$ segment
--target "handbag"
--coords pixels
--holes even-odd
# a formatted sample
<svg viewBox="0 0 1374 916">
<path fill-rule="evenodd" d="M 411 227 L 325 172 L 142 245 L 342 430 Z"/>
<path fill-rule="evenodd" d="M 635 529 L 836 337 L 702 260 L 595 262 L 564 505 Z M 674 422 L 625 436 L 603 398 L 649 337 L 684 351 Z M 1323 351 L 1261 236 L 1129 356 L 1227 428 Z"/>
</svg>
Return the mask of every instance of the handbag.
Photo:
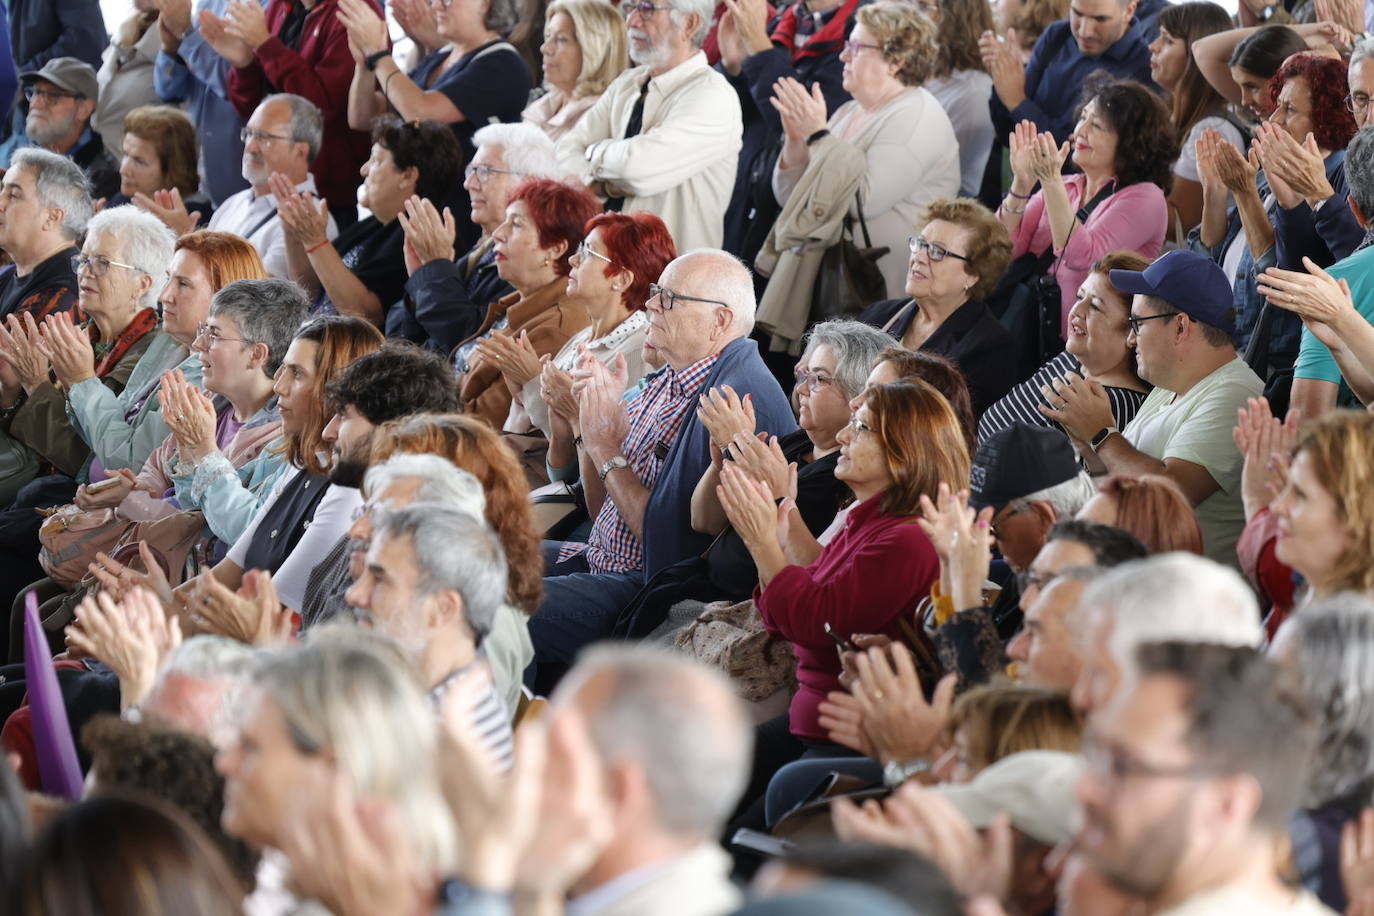
<svg viewBox="0 0 1374 916">
<path fill-rule="evenodd" d="M 810 323 L 857 315 L 870 304 L 887 298 L 886 282 L 876 262 L 891 251 L 889 247 L 874 247 L 863 214 L 861 193 L 856 192 L 855 200 L 864 246 L 859 248 L 853 237 L 853 217 L 845 214 L 840 239 L 823 254 L 812 292 Z"/>
<path fill-rule="evenodd" d="M 766 631 L 753 599 L 736 603 L 713 601 L 699 617 L 675 636 L 676 648 L 728 676 L 738 696 L 752 702 L 761 701 L 784 689 L 790 690 L 796 683 L 796 659 L 790 642 L 773 636 Z"/>
</svg>

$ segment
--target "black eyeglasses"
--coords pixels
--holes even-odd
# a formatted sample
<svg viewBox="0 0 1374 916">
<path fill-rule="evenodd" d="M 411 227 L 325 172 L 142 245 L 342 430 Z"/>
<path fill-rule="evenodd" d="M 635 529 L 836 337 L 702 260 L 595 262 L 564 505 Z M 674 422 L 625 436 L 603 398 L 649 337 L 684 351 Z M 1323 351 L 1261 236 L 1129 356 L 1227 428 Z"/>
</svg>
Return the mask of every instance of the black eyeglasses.
<svg viewBox="0 0 1374 916">
<path fill-rule="evenodd" d="M 43 88 L 32 85 L 24 86 L 24 97 L 31 102 L 37 97 L 42 99 L 45 105 L 52 105 L 63 99 L 79 99 L 85 97 L 80 94 Z"/>
<path fill-rule="evenodd" d="M 670 311 L 681 301 L 699 302 L 712 304 L 727 308 L 732 308 L 728 304 L 720 300 L 709 299 L 681 294 L 667 288 L 651 283 L 648 288 L 649 292 L 649 301 L 658 298 L 664 312 Z"/>
<path fill-rule="evenodd" d="M 1141 317 L 1133 316 L 1128 316 L 1127 319 L 1131 334 L 1139 335 L 1141 326 L 1144 323 L 1152 320 L 1170 318 L 1180 313 L 1174 312 Z"/>
<path fill-rule="evenodd" d="M 968 257 L 955 253 L 940 245 L 926 240 L 921 237 L 909 237 L 909 250 L 913 254 L 923 250 L 927 253 L 931 262 L 938 262 L 949 256 L 965 262 L 970 262 Z"/>
</svg>

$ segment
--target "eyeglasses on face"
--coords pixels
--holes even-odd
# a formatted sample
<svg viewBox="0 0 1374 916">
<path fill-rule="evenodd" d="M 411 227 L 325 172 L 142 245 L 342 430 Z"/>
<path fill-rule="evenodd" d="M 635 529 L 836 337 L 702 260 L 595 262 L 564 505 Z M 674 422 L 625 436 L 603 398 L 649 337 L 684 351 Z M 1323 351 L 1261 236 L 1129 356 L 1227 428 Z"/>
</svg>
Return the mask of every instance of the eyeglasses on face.
<svg viewBox="0 0 1374 916">
<path fill-rule="evenodd" d="M 266 145 L 274 141 L 296 142 L 294 137 L 281 135 L 272 134 L 265 131 L 247 127 L 243 127 L 240 132 L 241 141 L 246 144 L 251 140 L 255 140 L 260 144 Z"/>
<path fill-rule="evenodd" d="M 596 258 L 606 262 L 609 265 L 613 265 L 614 261 L 609 257 L 593 250 L 584 239 L 579 245 L 575 252 L 574 256 L 580 263 L 586 261 L 588 257 Z"/>
<path fill-rule="evenodd" d="M 943 246 L 929 241 L 919 236 L 909 237 L 909 251 L 914 254 L 921 251 L 925 251 L 932 262 L 942 261 L 947 257 L 952 257 L 965 262 L 969 262 L 969 258 L 951 251 Z"/>
<path fill-rule="evenodd" d="M 1193 763 L 1169 766 L 1140 760 L 1097 739 L 1085 736 L 1080 749 L 1086 769 L 1114 785 L 1119 785 L 1132 778 L 1149 779 L 1196 779 L 1217 775 L 1216 769 L 1200 763 Z"/>
<path fill-rule="evenodd" d="M 24 97 L 32 103 L 36 98 L 41 99 L 44 105 L 53 105 L 64 99 L 79 99 L 85 97 L 80 94 L 30 85 L 26 85 L 24 89 Z"/>
<path fill-rule="evenodd" d="M 1000 538 L 999 526 L 1004 524 L 1012 518 L 1026 511 L 1030 506 L 1023 501 L 1016 500 L 1003 507 L 994 517 L 989 526 L 989 530 L 994 538 Z"/>
<path fill-rule="evenodd" d="M 861 51 L 865 49 L 882 50 L 882 46 L 876 44 L 861 42 L 857 40 L 850 39 L 845 41 L 843 45 L 843 51 L 848 53 L 851 57 L 855 56 Z"/>
<path fill-rule="evenodd" d="M 98 279 L 104 277 L 108 272 L 110 267 L 117 267 L 142 273 L 147 273 L 140 268 L 133 265 L 120 262 L 101 256 L 95 256 L 75 255 L 70 258 L 70 265 L 74 274 L 80 274 L 82 270 L 88 268 L 91 276 Z"/>
<path fill-rule="evenodd" d="M 855 414 L 846 426 L 856 435 L 867 432 L 873 432 L 873 427 L 861 420 Z"/>
<path fill-rule="evenodd" d="M 670 311 L 683 301 L 707 303 L 716 305 L 726 308 L 732 308 L 726 303 L 719 300 L 697 297 L 682 294 L 661 286 L 650 283 L 649 288 L 649 302 L 657 297 L 663 311 Z"/>
<path fill-rule="evenodd" d="M 232 338 L 222 335 L 218 329 L 205 322 L 201 322 L 197 325 L 195 341 L 204 340 L 207 348 L 212 348 L 220 342 L 248 342 L 243 338 Z"/>
<path fill-rule="evenodd" d="M 621 2 L 621 12 L 627 20 L 633 13 L 638 12 L 643 17 L 648 17 L 659 11 L 669 11 L 674 8 L 670 5 L 656 4 L 647 0 L 635 0 L 635 2 Z"/>
<path fill-rule="evenodd" d="M 1141 325 L 1151 320 L 1170 318 L 1180 313 L 1165 313 L 1147 316 L 1128 316 L 1129 334 L 1140 335 Z"/>
<path fill-rule="evenodd" d="M 1030 588 L 1043 589 L 1058 577 L 1058 572 L 1037 572 L 1032 569 L 1028 569 L 1016 574 L 1016 580 L 1019 592 L 1025 594 Z"/>
<path fill-rule="evenodd" d="M 483 164 L 467 165 L 464 171 L 465 178 L 476 177 L 477 182 L 484 186 L 492 174 L 505 174 L 518 176 L 524 174 L 513 170 L 498 168 Z"/>
<path fill-rule="evenodd" d="M 1370 103 L 1370 96 L 1365 93 L 1353 93 L 1347 94 L 1344 98 L 1344 102 L 1348 110 L 1353 113 L 1358 114 L 1363 113 L 1368 107 Z"/>
<path fill-rule="evenodd" d="M 835 380 L 832 376 L 800 367 L 795 373 L 797 384 L 804 384 L 809 392 L 813 392 L 818 388 L 831 385 Z"/>
</svg>

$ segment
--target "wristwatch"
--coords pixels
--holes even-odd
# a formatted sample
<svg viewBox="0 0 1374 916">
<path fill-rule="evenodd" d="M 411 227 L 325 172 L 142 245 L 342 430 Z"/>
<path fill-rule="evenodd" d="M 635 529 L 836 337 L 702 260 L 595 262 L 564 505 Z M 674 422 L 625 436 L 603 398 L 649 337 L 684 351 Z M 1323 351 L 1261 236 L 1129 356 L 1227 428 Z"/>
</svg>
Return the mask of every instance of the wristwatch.
<svg viewBox="0 0 1374 916">
<path fill-rule="evenodd" d="M 620 468 L 625 468 L 629 467 L 628 461 L 623 455 L 618 455 L 611 458 L 604 463 L 598 472 L 599 480 L 604 482 L 611 471 Z"/>
<path fill-rule="evenodd" d="M 894 789 L 916 774 L 927 771 L 931 768 L 931 762 L 924 759 L 908 761 L 891 760 L 885 765 L 883 771 L 883 782 L 886 787 Z"/>
<path fill-rule="evenodd" d="M 1105 427 L 1097 432 L 1091 439 L 1089 445 L 1095 453 L 1100 447 L 1111 435 L 1119 432 L 1118 428 L 1114 425 Z"/>
</svg>

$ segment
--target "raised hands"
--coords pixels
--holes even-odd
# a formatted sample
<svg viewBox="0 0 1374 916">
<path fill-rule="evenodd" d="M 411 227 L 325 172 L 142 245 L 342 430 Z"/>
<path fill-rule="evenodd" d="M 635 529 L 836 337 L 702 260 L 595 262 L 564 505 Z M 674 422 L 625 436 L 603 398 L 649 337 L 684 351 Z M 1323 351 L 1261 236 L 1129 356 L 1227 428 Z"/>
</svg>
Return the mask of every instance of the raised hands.
<svg viewBox="0 0 1374 916">
<path fill-rule="evenodd" d="M 184 461 L 198 463 L 217 448 L 215 436 L 216 424 L 215 408 L 208 395 L 189 383 L 180 369 L 165 372 L 158 394 L 162 418 L 177 441 L 178 450 Z"/>
<path fill-rule="evenodd" d="M 1233 430 L 1233 436 L 1238 449 L 1244 457 L 1241 491 L 1245 514 L 1247 520 L 1271 503 L 1285 484 L 1287 462 L 1296 442 L 1298 425 L 1301 420 L 1301 408 L 1291 408 L 1283 422 L 1274 417 L 1265 398 L 1250 398 L 1246 407 L 1238 409 L 1238 424 Z"/>
<path fill-rule="evenodd" d="M 578 398 L 578 410 L 584 443 L 589 455 L 598 466 L 620 453 L 629 430 L 629 418 L 623 399 L 628 382 L 628 370 L 623 355 L 617 354 L 613 365 L 609 368 L 596 359 L 584 360 L 582 369 L 587 375 L 575 388 Z"/>
<path fill-rule="evenodd" d="M 773 499 L 791 498 L 794 502 L 797 495 L 797 465 L 787 461 L 782 451 L 777 437 L 767 437 L 765 433 L 755 437 L 742 431 L 737 433 L 731 444 L 731 451 L 737 467 L 749 477 L 762 483 L 768 490 Z"/>
<path fill-rule="evenodd" d="M 45 354 L 59 382 L 68 390 L 78 383 L 95 377 L 95 358 L 94 349 L 86 330 L 76 324 L 70 312 L 59 312 L 46 317 L 41 334 L 37 341 L 40 350 Z"/>
<path fill-rule="evenodd" d="M 434 260 L 454 260 L 454 243 L 456 236 L 456 222 L 450 209 L 446 207 L 441 216 L 435 206 L 427 199 L 412 195 L 405 203 L 398 217 L 405 236 L 406 267 L 411 275 L 422 266 Z"/>
<path fill-rule="evenodd" d="M 1340 873 L 1349 904 L 1346 916 L 1374 916 L 1374 809 L 1364 808 L 1357 818 L 1349 820 L 1342 826 L 1340 848 Z"/>
<path fill-rule="evenodd" d="M 309 249 L 328 240 L 328 225 L 329 215 L 326 200 L 316 199 L 314 195 L 297 192 L 290 179 L 280 173 L 273 173 L 269 179 L 269 185 L 276 200 L 278 213 L 285 231 L 305 248 Z"/>
<path fill-rule="evenodd" d="M 767 484 L 754 479 L 738 467 L 728 464 L 721 469 L 717 496 L 728 520 L 758 561 L 761 548 L 770 547 L 780 549 L 782 534 L 787 524 L 787 515 L 792 506 L 792 499 L 784 499 L 780 505 L 776 503 Z"/>
<path fill-rule="evenodd" d="M 152 592 L 169 612 L 178 604 L 166 574 L 146 542 L 139 542 L 139 556 L 145 572 L 115 560 L 103 552 L 97 552 L 95 559 L 89 566 L 90 573 L 94 575 L 103 590 L 108 591 L 114 600 L 121 600 L 136 589 L 143 588 Z"/>
<path fill-rule="evenodd" d="M 180 236 L 193 231 L 202 219 L 202 214 L 198 211 L 188 212 L 179 190 L 173 188 L 168 190 L 157 189 L 151 197 L 141 192 L 136 193 L 132 201 L 134 205 L 154 215 Z"/>
<path fill-rule="evenodd" d="M 234 66 L 245 67 L 252 63 L 255 49 L 247 44 L 236 34 L 230 30 L 230 20 L 227 15 L 223 19 L 207 9 L 199 12 L 198 20 L 200 33 L 213 50 Z"/>
<path fill-rule="evenodd" d="M 1082 442 L 1089 442 L 1096 433 L 1116 423 L 1109 399 L 1101 383 L 1070 372 L 1061 379 L 1054 380 L 1040 389 L 1048 404 L 1039 405 L 1040 412 L 1045 416 L 1059 423 L 1070 436 Z"/>
<path fill-rule="evenodd" d="M 768 50 L 773 46 L 767 31 L 768 19 L 768 6 L 765 0 L 724 0 L 727 11 L 745 56 Z"/>
<path fill-rule="evenodd" d="M 578 401 L 573 392 L 573 380 L 572 375 L 553 364 L 552 357 L 541 357 L 540 384 L 541 396 L 547 405 L 551 413 L 563 419 L 575 430 L 579 425 Z"/>
<path fill-rule="evenodd" d="M 189 609 L 192 619 L 203 631 L 225 636 L 250 645 L 267 646 L 282 643 L 290 638 L 293 628 L 293 614 L 282 606 L 272 583 L 270 573 L 263 570 L 251 570 L 245 574 L 242 586 L 236 594 L 217 580 L 211 571 L 206 570 L 193 580 L 189 596 Z"/>
<path fill-rule="evenodd" d="M 955 674 L 946 675 L 936 687 L 931 702 L 926 700 L 912 654 L 906 646 L 895 643 L 887 647 L 870 649 L 854 656 L 857 678 L 849 690 L 861 709 L 864 730 L 881 762 L 923 759 L 933 760 L 941 750 L 949 720 L 957 678 Z"/>
<path fill-rule="evenodd" d="M 1059 155 L 1059 147 L 1055 144 L 1053 135 L 1047 132 L 1039 133 L 1032 122 L 1024 120 L 1017 124 L 1009 138 L 1010 162 L 1016 185 L 1020 193 L 1028 193 L 1036 183 L 1042 181 L 1041 174 L 1047 169 L 1042 160 L 1044 156 L 1051 153 L 1058 158 L 1060 168 L 1064 160 Z M 1059 167 L 1050 172 L 1050 179 L 1058 180 Z"/>
<path fill-rule="evenodd" d="M 1272 123 L 1263 123 L 1257 129 L 1254 144 L 1258 148 L 1260 160 L 1271 183 L 1277 177 L 1300 198 L 1312 205 L 1333 196 L 1335 192 L 1327 178 L 1324 159 L 1312 134 L 1308 133 L 1301 144 L 1284 128 Z"/>
<path fill-rule="evenodd" d="M 12 373 L 10 377 L 4 380 L 6 386 L 16 384 L 30 394 L 42 384 L 49 381 L 50 361 L 41 346 L 41 334 L 31 314 L 24 312 L 6 316 L 3 327 L 0 327 L 0 360 L 6 364 Z"/>
<path fill-rule="evenodd" d="M 254 52 L 272 36 L 267 24 L 264 6 L 256 0 L 231 0 L 224 20 L 225 30 L 230 37 L 238 40 Z"/>
<path fill-rule="evenodd" d="M 378 16 L 374 8 L 364 0 L 338 0 L 336 16 L 347 32 L 350 43 L 364 57 L 387 49 L 391 45 L 385 20 Z"/>
<path fill-rule="evenodd" d="M 1303 260 L 1307 273 L 1270 268 L 1258 277 L 1258 290 L 1271 304 L 1298 314 L 1307 328 L 1323 343 L 1330 347 L 1340 347 L 1353 322 L 1365 322 L 1355 308 L 1349 286 L 1344 278 L 1337 280 L 1306 256 Z"/>
<path fill-rule="evenodd" d="M 775 82 L 770 102 L 781 118 L 785 134 L 789 140 L 802 141 L 827 126 L 827 112 L 826 103 L 819 84 L 813 83 L 809 92 L 796 78 L 784 77 Z"/>
<path fill-rule="evenodd" d="M 409 37 L 427 51 L 435 51 L 447 41 L 440 35 L 435 17 L 430 3 L 425 0 L 392 0 L 390 7 L 392 14 L 405 33 Z"/>
<path fill-rule="evenodd" d="M 79 657 L 95 658 L 109 666 L 119 676 L 123 709 L 138 705 L 150 692 L 165 657 L 180 644 L 182 638 L 178 620 L 168 616 L 155 595 L 145 588 L 133 588 L 119 601 L 106 591 L 84 598 L 77 610 L 77 624 L 66 629 L 68 648 Z"/>
<path fill-rule="evenodd" d="M 999 99 L 1010 112 L 1026 100 L 1025 83 L 1025 66 L 1020 47 L 1019 35 L 1015 29 L 1009 29 L 1005 40 L 1000 39 L 993 31 L 984 31 L 979 39 L 979 51 L 985 68 L 992 78 L 994 89 Z"/>
<path fill-rule="evenodd" d="M 713 444 L 723 453 L 732 445 L 737 434 L 742 433 L 752 436 L 756 429 L 756 419 L 751 395 L 747 394 L 741 398 L 732 387 L 726 385 L 719 388 L 712 388 L 700 396 L 696 414 L 699 421 L 705 426 Z"/>
<path fill-rule="evenodd" d="M 516 334 L 505 331 L 496 331 L 480 342 L 477 348 L 483 359 L 496 367 L 513 394 L 518 392 L 529 382 L 540 376 L 541 367 L 539 357 L 525 330 Z"/>
<path fill-rule="evenodd" d="M 986 507 L 980 512 L 968 507 L 968 490 L 953 493 L 947 483 L 938 486 L 937 499 L 933 504 L 925 494 L 921 496 L 921 515 L 917 523 L 930 539 L 940 559 L 946 588 L 957 610 L 982 605 L 982 588 L 990 569 L 993 536 L 991 530 L 992 507 Z"/>
</svg>

